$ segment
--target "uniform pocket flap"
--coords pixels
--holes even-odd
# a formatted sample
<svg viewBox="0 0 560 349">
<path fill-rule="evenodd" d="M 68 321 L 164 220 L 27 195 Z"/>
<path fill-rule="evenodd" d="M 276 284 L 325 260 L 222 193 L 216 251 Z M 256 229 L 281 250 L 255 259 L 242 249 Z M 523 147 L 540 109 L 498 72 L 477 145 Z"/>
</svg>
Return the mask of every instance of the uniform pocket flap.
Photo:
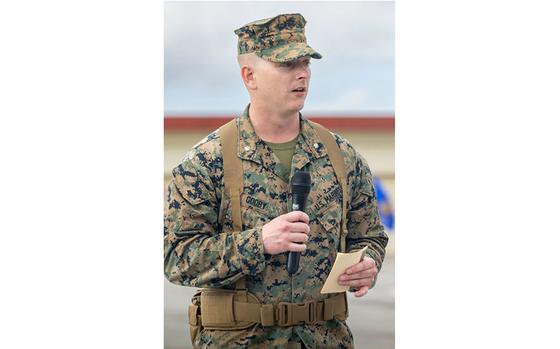
<svg viewBox="0 0 560 349">
<path fill-rule="evenodd" d="M 339 228 L 341 219 L 341 210 L 336 202 L 333 203 L 323 209 L 318 213 L 315 214 L 317 221 L 323 226 L 326 231 L 328 231 L 335 228 Z"/>
<path fill-rule="evenodd" d="M 201 195 L 197 195 L 199 194 L 189 192 L 185 197 L 185 198 L 187 201 L 191 206 L 195 206 L 207 201 L 209 201 L 209 199 Z"/>
<path fill-rule="evenodd" d="M 233 310 L 234 293 L 216 292 L 203 292 L 201 296 L 201 318 L 203 326 L 229 325 L 231 326 L 235 325 Z"/>
</svg>

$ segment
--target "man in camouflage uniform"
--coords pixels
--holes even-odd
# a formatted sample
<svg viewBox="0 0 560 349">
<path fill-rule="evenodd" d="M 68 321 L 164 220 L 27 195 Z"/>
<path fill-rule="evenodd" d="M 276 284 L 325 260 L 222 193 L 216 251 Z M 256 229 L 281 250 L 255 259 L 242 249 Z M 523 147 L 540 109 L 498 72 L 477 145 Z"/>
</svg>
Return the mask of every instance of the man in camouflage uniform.
<svg viewBox="0 0 560 349">
<path fill-rule="evenodd" d="M 281 302 L 300 303 L 324 300 L 332 295 L 319 293 L 334 263 L 340 242 L 342 197 L 341 190 L 325 147 L 315 130 L 301 114 L 310 80 L 309 58 L 321 58 L 320 54 L 307 45 L 304 33 L 305 20 L 300 14 L 285 14 L 250 23 L 235 31 L 238 36 L 238 57 L 243 81 L 250 95 L 251 103 L 237 120 L 238 130 L 237 153 L 243 165 L 243 191 L 241 198 L 242 231 L 233 231 L 230 194 L 224 192 L 222 147 L 219 132 L 213 132 L 195 146 L 173 171 L 173 177 L 168 189 L 165 217 L 165 275 L 172 283 L 194 287 L 233 289 L 240 278 L 245 277 L 247 290 L 256 296 L 261 304 L 277 305 Z M 380 222 L 370 170 L 364 158 L 342 137 L 334 135 L 343 156 L 348 187 L 346 251 L 351 252 L 368 247 L 363 261 L 351 267 L 338 281 L 340 285 L 350 285 L 356 297 L 364 296 L 375 282 L 375 278 L 384 258 L 387 236 Z M 193 341 L 198 348 L 353 348 L 353 337 L 343 317 L 337 316 L 329 320 L 286 326 L 263 326 L 259 323 L 241 330 L 201 330 Z M 312 181 L 306 212 L 296 211 L 288 213 L 291 200 L 290 179 L 296 171 L 309 171 Z M 290 276 L 286 269 L 287 251 L 302 252 L 298 272 Z"/>
</svg>

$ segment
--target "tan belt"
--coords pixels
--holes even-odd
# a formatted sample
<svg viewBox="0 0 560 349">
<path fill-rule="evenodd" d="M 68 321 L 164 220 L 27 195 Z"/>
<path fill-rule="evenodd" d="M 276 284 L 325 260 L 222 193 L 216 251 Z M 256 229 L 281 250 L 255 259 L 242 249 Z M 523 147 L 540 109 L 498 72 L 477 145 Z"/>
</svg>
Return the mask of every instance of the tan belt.
<svg viewBox="0 0 560 349">
<path fill-rule="evenodd" d="M 276 305 L 266 304 L 261 304 L 254 302 L 247 302 L 235 300 L 235 294 L 212 293 L 201 303 L 202 310 L 196 305 L 191 305 L 189 309 L 189 321 L 192 326 L 201 325 L 206 328 L 227 329 L 233 329 L 246 328 L 257 323 L 263 326 L 292 326 L 300 324 L 311 324 L 321 321 L 331 320 L 336 317 L 342 321 L 348 317 L 348 308 L 345 292 L 320 301 L 310 301 L 303 303 L 297 303 L 281 302 Z"/>
</svg>

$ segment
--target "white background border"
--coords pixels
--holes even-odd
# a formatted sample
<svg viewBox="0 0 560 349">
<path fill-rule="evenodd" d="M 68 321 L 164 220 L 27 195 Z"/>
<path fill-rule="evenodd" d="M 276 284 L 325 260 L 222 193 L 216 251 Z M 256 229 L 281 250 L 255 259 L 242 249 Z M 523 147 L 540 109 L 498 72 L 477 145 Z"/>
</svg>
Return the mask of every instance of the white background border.
<svg viewBox="0 0 560 349">
<path fill-rule="evenodd" d="M 422 2 L 399 0 L 396 7 L 396 183 L 397 193 L 396 348 L 558 348 L 559 287 L 558 280 L 558 168 L 559 66 L 557 9 L 549 2 Z M 59 348 L 155 348 L 163 346 L 162 220 L 163 112 L 163 4 L 131 1 L 89 2 L 25 2 L 0 6 L 0 32 L 3 48 L 0 71 L 2 176 L 1 267 L 4 284 L 0 301 L 3 326 L 0 348 L 54 347 Z"/>
</svg>

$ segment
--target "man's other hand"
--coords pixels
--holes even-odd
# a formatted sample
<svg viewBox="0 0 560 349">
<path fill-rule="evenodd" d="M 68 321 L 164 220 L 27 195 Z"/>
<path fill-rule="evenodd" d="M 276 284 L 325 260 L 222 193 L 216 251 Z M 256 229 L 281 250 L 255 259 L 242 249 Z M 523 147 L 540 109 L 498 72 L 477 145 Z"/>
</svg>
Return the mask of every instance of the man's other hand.
<svg viewBox="0 0 560 349">
<path fill-rule="evenodd" d="M 346 269 L 345 273 L 340 276 L 338 280 L 339 285 L 350 286 L 357 289 L 354 293 L 355 297 L 361 297 L 366 294 L 373 283 L 378 272 L 376 264 L 372 258 L 365 256 L 362 261 Z"/>
</svg>

